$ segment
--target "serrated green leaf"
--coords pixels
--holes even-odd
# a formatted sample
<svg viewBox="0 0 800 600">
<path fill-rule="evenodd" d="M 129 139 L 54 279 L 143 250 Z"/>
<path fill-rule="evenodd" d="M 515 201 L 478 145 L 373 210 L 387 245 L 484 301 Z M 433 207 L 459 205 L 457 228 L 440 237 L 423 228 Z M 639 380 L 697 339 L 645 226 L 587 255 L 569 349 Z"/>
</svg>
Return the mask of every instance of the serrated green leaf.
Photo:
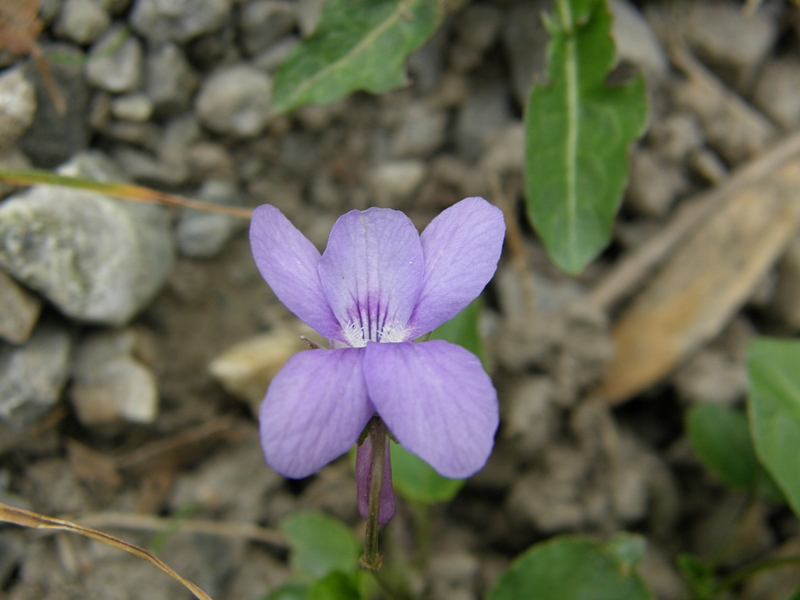
<svg viewBox="0 0 800 600">
<path fill-rule="evenodd" d="M 781 489 L 796 515 L 800 515 L 800 419 L 800 341 L 761 338 L 751 342 L 748 348 L 748 370 L 750 386 L 748 404 L 751 431 L 756 452 L 767 470 Z"/>
<path fill-rule="evenodd" d="M 404 66 L 405 58 L 424 43 L 435 31 L 441 19 L 441 8 L 438 0 L 327 0 L 323 7 L 318 25 L 312 36 L 298 44 L 280 66 L 274 78 L 272 101 L 274 110 L 279 114 L 310 103 L 330 103 L 340 99 L 356 89 L 379 93 L 407 84 Z"/>
<path fill-rule="evenodd" d="M 586 538 L 575 536 L 561 536 L 532 547 L 517 558 L 488 594 L 487 600 L 517 600 L 527 598 L 538 600 L 580 600 L 590 598 L 594 600 L 652 600 L 652 596 L 638 574 L 620 561 L 613 546 L 607 546 Z"/>
<path fill-rule="evenodd" d="M 391 445 L 392 477 L 395 490 L 408 500 L 425 504 L 448 501 L 453 498 L 463 485 L 465 480 L 444 478 L 420 458 L 392 442 Z"/>
<path fill-rule="evenodd" d="M 350 529 L 338 520 L 316 512 L 298 512 L 291 515 L 281 522 L 281 527 L 289 540 L 292 550 L 290 562 L 294 569 L 300 573 L 315 579 L 324 577 L 335 570 L 347 573 L 355 572 L 358 568 L 358 559 L 361 553 L 361 545 Z"/>
<path fill-rule="evenodd" d="M 647 99 L 644 81 L 641 75 L 625 85 L 612 87 L 606 85 L 605 80 L 614 63 L 614 46 L 611 36 L 611 19 L 605 0 L 557 0 L 558 16 L 550 20 L 552 40 L 550 45 L 549 84 L 534 84 L 526 111 L 526 150 L 525 183 L 528 216 L 543 241 L 550 256 L 559 268 L 568 273 L 578 274 L 609 242 L 614 220 L 628 176 L 627 153 L 630 143 L 642 134 L 647 118 Z"/>
<path fill-rule="evenodd" d="M 478 297 L 452 319 L 441 325 L 432 332 L 430 339 L 444 340 L 461 346 L 479 357 L 485 369 L 487 367 L 483 341 L 480 334 L 479 321 L 483 305 L 482 297 Z"/>
<path fill-rule="evenodd" d="M 686 425 L 689 439 L 698 457 L 710 471 L 729 486 L 755 490 L 758 480 L 759 467 L 745 414 L 741 411 L 714 404 L 705 404 L 691 407 L 686 416 Z"/>
</svg>

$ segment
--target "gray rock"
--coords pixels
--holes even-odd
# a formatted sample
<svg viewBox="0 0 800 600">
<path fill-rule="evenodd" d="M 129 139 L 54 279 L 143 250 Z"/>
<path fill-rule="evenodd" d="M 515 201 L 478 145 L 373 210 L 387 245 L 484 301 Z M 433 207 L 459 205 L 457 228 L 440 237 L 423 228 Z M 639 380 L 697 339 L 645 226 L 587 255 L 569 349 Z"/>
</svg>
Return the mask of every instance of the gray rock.
<svg viewBox="0 0 800 600">
<path fill-rule="evenodd" d="M 23 555 L 23 542 L 16 531 L 10 530 L 5 530 L 0 535 L 0 581 L 8 581 L 12 573 Z"/>
<path fill-rule="evenodd" d="M 40 299 L 23 288 L 1 270 L 0 273 L 0 337 L 14 344 L 20 344 L 27 341 L 38 318 L 41 310 L 41 303 Z"/>
<path fill-rule="evenodd" d="M 475 589 L 480 567 L 480 563 L 476 556 L 463 550 L 458 550 L 445 553 L 437 553 L 430 562 L 429 573 L 431 584 L 430 597 L 434 600 L 473 600 L 477 597 Z"/>
<path fill-rule="evenodd" d="M 679 196 L 689 191 L 690 185 L 681 168 L 677 165 L 665 162 L 648 149 L 640 149 L 631 156 L 631 165 L 630 180 L 626 198 L 628 206 L 641 215 L 655 217 L 663 217 L 668 213 L 673 203 Z"/>
<path fill-rule="evenodd" d="M 25 78 L 34 83 L 36 88 L 37 109 L 33 122 L 19 141 L 19 147 L 33 162 L 36 167 L 53 168 L 88 147 L 89 132 L 86 120 L 88 97 L 88 90 L 83 71 L 84 54 L 79 48 L 64 44 L 43 44 L 43 50 L 49 61 L 51 73 L 66 106 L 65 114 L 60 114 L 56 109 L 34 61 L 30 61 L 25 67 Z M 56 54 L 62 58 L 58 61 L 52 60 Z"/>
<path fill-rule="evenodd" d="M 131 24 L 136 31 L 151 42 L 158 43 L 166 41 L 185 42 L 202 35 L 216 31 L 225 25 L 230 19 L 232 0 L 206 0 L 199 2 L 192 0 L 136 0 L 131 13 L 130 20 Z"/>
<path fill-rule="evenodd" d="M 707 349 L 700 352 L 677 371 L 673 377 L 673 382 L 680 397 L 687 402 L 702 402 L 722 404 L 732 404 L 740 400 L 745 396 L 747 388 L 747 373 L 744 363 L 735 362 L 721 352 Z"/>
<path fill-rule="evenodd" d="M 645 14 L 663 39 L 673 36 L 684 39 L 688 44 L 704 61 L 727 72 L 732 77 L 725 77 L 740 88 L 746 88 L 762 62 L 773 47 L 778 34 L 777 22 L 771 10 L 758 10 L 746 15 L 736 4 L 718 0 L 699 2 L 691 0 L 648 4 Z"/>
<path fill-rule="evenodd" d="M 469 95 L 459 111 L 456 127 L 456 140 L 461 152 L 473 160 L 480 158 L 484 150 L 487 136 L 511 123 L 513 119 L 510 108 L 509 90 L 503 82 L 496 80 L 472 89 Z"/>
<path fill-rule="evenodd" d="M 797 92 L 800 87 L 800 60 L 788 57 L 768 62 L 764 67 L 759 76 L 754 93 L 754 102 L 760 108 L 771 118 L 787 129 L 794 130 L 800 123 L 800 96 Z"/>
<path fill-rule="evenodd" d="M 55 31 L 58 36 L 81 45 L 89 44 L 97 40 L 110 25 L 111 19 L 108 13 L 100 3 L 94 0 L 66 0 L 61 7 L 60 13 L 55 25 Z"/>
<path fill-rule="evenodd" d="M 466 44 L 481 52 L 485 51 L 494 43 L 503 24 L 503 13 L 496 5 L 479 2 L 469 6 L 459 14 L 455 29 L 460 40 Z"/>
<path fill-rule="evenodd" d="M 250 0 L 241 9 L 239 20 L 239 28 L 241 32 L 243 45 L 248 54 L 255 55 L 267 49 L 280 38 L 291 31 L 297 23 L 297 3 L 278 0 Z"/>
<path fill-rule="evenodd" d="M 186 506 L 192 506 L 205 512 L 217 515 L 224 514 L 230 521 L 253 522 L 262 518 L 264 498 L 283 484 L 283 478 L 267 467 L 255 430 L 250 430 L 243 441 L 234 446 L 217 453 L 194 472 L 179 478 L 169 500 L 169 506 L 176 510 Z"/>
<path fill-rule="evenodd" d="M 112 154 L 114 159 L 120 166 L 129 178 L 135 181 L 150 184 L 176 186 L 185 182 L 189 176 L 188 168 L 184 160 L 175 159 L 165 162 L 151 154 L 128 146 L 119 146 L 113 150 Z"/>
<path fill-rule="evenodd" d="M 422 102 L 408 103 L 404 112 L 401 123 L 393 135 L 391 142 L 391 151 L 394 156 L 403 157 L 411 157 L 424 156 L 438 149 L 445 141 L 448 118 L 444 109 L 435 109 Z"/>
<path fill-rule="evenodd" d="M 553 13 L 553 0 L 521 0 L 511 7 L 507 14 L 503 35 L 504 44 L 510 65 L 513 90 L 518 103 L 522 106 L 526 105 L 533 82 L 535 78 L 542 79 L 546 77 L 547 59 L 547 47 L 549 36 L 542 22 L 541 16 L 543 12 Z"/>
<path fill-rule="evenodd" d="M 32 167 L 30 159 L 16 147 L 14 147 L 4 153 L 0 153 L 0 169 L 28 169 Z M 15 186 L 4 182 L 0 182 L 0 200 L 10 194 L 15 190 Z"/>
<path fill-rule="evenodd" d="M 0 154 L 7 152 L 32 123 L 37 107 L 35 89 L 34 85 L 25 78 L 21 68 L 12 68 L 0 73 Z"/>
<path fill-rule="evenodd" d="M 76 349 L 72 367 L 73 384 L 70 390 L 70 399 L 75 409 L 77 418 L 86 426 L 92 426 L 112 423 L 120 419 L 136 423 L 149 423 L 155 420 L 158 412 L 158 395 L 156 378 L 150 369 L 134 357 L 137 341 L 137 333 L 129 328 L 121 331 L 105 332 L 91 335 L 80 342 Z"/>
<path fill-rule="evenodd" d="M 172 43 L 167 43 L 162 45 L 157 49 L 148 53 L 146 61 L 146 92 L 154 104 L 155 110 L 159 115 L 166 116 L 173 115 L 184 111 L 190 107 L 192 97 L 199 84 L 199 78 L 187 60 L 180 46 Z"/>
<path fill-rule="evenodd" d="M 6 200 L 0 207 L 0 266 L 16 279 L 45 296 L 67 315 L 84 321 L 117 325 L 126 323 L 151 300 L 164 283 L 174 261 L 171 237 L 163 208 L 154 205 L 114 200 L 96 193 L 37 185 Z M 80 156 L 58 171 L 63 174 L 86 176 L 100 180 L 119 180 L 120 176 L 108 167 L 108 159 L 97 152 Z"/>
<path fill-rule="evenodd" d="M 613 22 L 612 35 L 614 39 L 618 58 L 640 66 L 649 77 L 651 81 L 662 81 L 669 71 L 669 66 L 666 54 L 657 36 L 645 18 L 629 0 L 610 0 L 609 8 L 613 16 Z"/>
<path fill-rule="evenodd" d="M 27 427 L 44 414 L 57 402 L 68 377 L 71 340 L 66 331 L 52 324 L 41 324 L 34 331 L 27 343 L 17 347 L 0 344 L 0 419 L 13 429 L 21 430 Z"/>
<path fill-rule="evenodd" d="M 664 159 L 673 163 L 683 163 L 689 156 L 703 148 L 704 141 L 702 129 L 699 122 L 690 112 L 675 112 L 653 122 L 650 127 L 647 136 L 657 154 Z"/>
<path fill-rule="evenodd" d="M 505 397 L 503 421 L 503 437 L 514 441 L 520 453 L 529 456 L 544 447 L 556 434 L 558 425 L 558 414 L 554 399 L 555 391 L 552 379 L 539 375 L 538 377 L 528 377 L 516 383 L 513 388 Z"/>
<path fill-rule="evenodd" d="M 86 69 L 87 78 L 90 83 L 100 88 L 113 93 L 131 92 L 137 90 L 141 84 L 143 56 L 142 48 L 138 39 L 125 27 L 121 25 L 116 25 L 109 30 L 92 48 L 89 54 Z"/>
<path fill-rule="evenodd" d="M 221 214 L 186 209 L 182 212 L 177 224 L 176 235 L 178 250 L 182 255 L 193 258 L 210 258 L 219 253 L 231 237 L 246 226 L 246 221 L 240 218 Z M 224 205 L 238 205 L 241 201 L 240 193 L 237 184 L 225 181 L 210 180 L 204 183 L 199 194 L 199 199 L 210 203 Z"/>
<path fill-rule="evenodd" d="M 252 64 L 259 69 L 268 73 L 272 74 L 301 40 L 298 36 L 290 34 L 285 36 L 257 55 L 253 57 Z"/>
<path fill-rule="evenodd" d="M 224 145 L 211 142 L 201 142 L 191 145 L 187 150 L 186 159 L 190 172 L 191 178 L 196 181 L 210 180 L 235 181 L 237 177 L 234 162 L 228 150 Z"/>
<path fill-rule="evenodd" d="M 426 43 L 408 57 L 407 62 L 408 71 L 416 86 L 420 91 L 427 94 L 434 90 L 439 83 L 444 69 L 444 52 L 448 42 L 448 32 L 446 27 L 440 27 Z"/>
<path fill-rule="evenodd" d="M 196 100 L 196 108 L 198 116 L 203 124 L 216 133 L 230 134 L 240 137 L 254 137 L 262 131 L 271 114 L 271 80 L 266 74 L 251 66 L 243 64 L 237 64 L 216 72 L 204 81 Z"/>
<path fill-rule="evenodd" d="M 424 161 L 409 159 L 384 162 L 376 166 L 368 175 L 368 182 L 374 198 L 375 205 L 382 207 L 395 207 L 412 195 L 422 182 L 425 176 L 426 170 Z"/>
<path fill-rule="evenodd" d="M 137 122 L 144 122 L 149 120 L 153 113 L 153 105 L 149 97 L 142 93 L 137 93 L 117 97 L 112 100 L 111 107 L 111 112 L 116 118 L 128 121 Z"/>
</svg>

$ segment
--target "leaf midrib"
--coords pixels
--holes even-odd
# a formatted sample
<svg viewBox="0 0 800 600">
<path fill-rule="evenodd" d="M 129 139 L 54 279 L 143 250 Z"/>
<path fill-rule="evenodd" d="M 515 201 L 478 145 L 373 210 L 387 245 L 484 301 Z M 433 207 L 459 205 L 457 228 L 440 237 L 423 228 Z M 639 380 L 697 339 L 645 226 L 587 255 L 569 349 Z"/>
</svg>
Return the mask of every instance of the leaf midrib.
<svg viewBox="0 0 800 600">
<path fill-rule="evenodd" d="M 286 103 L 286 106 L 291 106 L 295 99 L 301 95 L 323 77 L 341 67 L 344 62 L 351 59 L 366 49 L 370 43 L 387 29 L 403 15 L 404 10 L 408 9 L 408 5 L 412 4 L 414 0 L 402 0 L 396 7 L 392 14 L 385 21 L 366 36 L 348 52 L 309 78 L 295 90 Z"/>
<path fill-rule="evenodd" d="M 560 17 L 562 22 L 562 29 L 565 36 L 565 64 L 567 123 L 567 135 L 565 151 L 565 158 L 567 193 L 566 203 L 567 209 L 567 232 L 568 246 L 570 255 L 569 262 L 571 268 L 580 259 L 576 255 L 577 233 L 577 150 L 579 123 L 578 106 L 578 76 L 576 55 L 576 45 L 574 27 L 569 0 L 559 0 Z"/>
</svg>

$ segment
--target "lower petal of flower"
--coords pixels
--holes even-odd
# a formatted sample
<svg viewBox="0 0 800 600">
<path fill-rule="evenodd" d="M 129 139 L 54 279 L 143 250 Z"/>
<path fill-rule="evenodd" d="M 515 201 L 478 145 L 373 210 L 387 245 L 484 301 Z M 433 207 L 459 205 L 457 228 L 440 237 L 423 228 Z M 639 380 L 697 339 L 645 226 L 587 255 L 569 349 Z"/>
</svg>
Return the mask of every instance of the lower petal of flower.
<svg viewBox="0 0 800 600">
<path fill-rule="evenodd" d="M 355 443 L 375 410 L 368 398 L 363 372 L 363 360 L 366 352 L 362 349 L 305 350 L 292 357 L 272 381 L 260 409 L 259 420 L 261 441 L 267 463 L 278 473 L 291 478 L 303 478 L 313 473 L 348 450 Z"/>
<path fill-rule="evenodd" d="M 476 356 L 459 346 L 444 341 L 437 340 L 423 343 L 367 344 L 364 364 L 364 374 L 370 399 L 379 415 L 401 445 L 427 462 L 443 477 L 463 478 L 471 475 L 483 467 L 491 452 L 495 433 L 499 423 L 497 395 L 490 379 Z"/>
</svg>

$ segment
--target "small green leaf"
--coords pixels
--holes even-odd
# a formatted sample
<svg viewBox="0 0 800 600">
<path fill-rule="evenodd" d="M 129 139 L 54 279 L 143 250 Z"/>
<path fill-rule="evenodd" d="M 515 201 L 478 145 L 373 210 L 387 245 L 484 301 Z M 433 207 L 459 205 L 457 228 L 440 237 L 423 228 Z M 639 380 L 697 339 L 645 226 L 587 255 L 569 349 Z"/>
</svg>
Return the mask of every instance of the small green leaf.
<svg viewBox="0 0 800 600">
<path fill-rule="evenodd" d="M 392 475 L 395 490 L 408 500 L 425 504 L 448 501 L 453 498 L 463 485 L 465 480 L 444 478 L 420 458 L 392 442 L 391 445 Z"/>
<path fill-rule="evenodd" d="M 689 584 L 692 591 L 692 598 L 699 600 L 710 600 L 714 596 L 716 588 L 714 574 L 712 569 L 698 558 L 689 554 L 683 554 L 678 557 L 677 562 L 682 574 Z"/>
<path fill-rule="evenodd" d="M 800 515 L 800 419 L 800 341 L 759 338 L 748 346 L 748 370 L 750 385 L 748 404 L 751 431 L 756 451 L 763 464 L 785 495 L 795 514 Z"/>
<path fill-rule="evenodd" d="M 479 357 L 486 369 L 486 359 L 483 342 L 480 332 L 479 322 L 483 304 L 482 298 L 479 296 L 451 320 L 441 325 L 432 332 L 430 339 L 437 339 L 447 341 L 461 346 Z"/>
<path fill-rule="evenodd" d="M 756 457 L 745 414 L 737 410 L 714 404 L 692 406 L 686 417 L 686 426 L 690 441 L 697 455 L 707 468 L 728 486 L 755 490 L 758 479 L 759 464 Z"/>
<path fill-rule="evenodd" d="M 647 99 L 644 81 L 641 76 L 622 86 L 608 87 L 604 80 L 614 64 L 614 44 L 611 37 L 611 19 L 605 0 L 557 0 L 558 16 L 548 20 L 552 40 L 550 44 L 549 85 L 534 84 L 526 111 L 526 157 L 525 180 L 528 215 L 555 264 L 565 272 L 577 274 L 607 245 L 628 175 L 627 153 L 630 143 L 642 134 L 647 118 Z"/>
<path fill-rule="evenodd" d="M 334 571 L 355 572 L 358 568 L 358 560 L 362 547 L 350 529 L 338 520 L 316 512 L 297 512 L 283 520 L 281 527 L 289 540 L 292 550 L 290 562 L 297 571 L 312 578 L 322 578 Z"/>
<path fill-rule="evenodd" d="M 600 544 L 590 539 L 576 536 L 561 536 L 533 546 L 514 561 L 487 596 L 487 600 L 516 600 L 528 598 L 538 600 L 580 600 L 590 598 L 594 600 L 652 600 L 652 596 L 639 576 L 630 566 L 628 562 L 621 562 L 618 552 L 620 546 Z M 632 548 L 629 543 L 626 552 Z"/>
<path fill-rule="evenodd" d="M 294 581 L 291 581 L 284 584 L 270 593 L 264 600 L 305 600 L 308 592 L 309 586 L 307 583 Z"/>
<path fill-rule="evenodd" d="M 308 590 L 305 600 L 360 600 L 361 596 L 354 580 L 355 574 L 348 575 L 339 571 L 335 571 L 313 583 Z"/>
<path fill-rule="evenodd" d="M 331 103 L 358 89 L 379 93 L 407 84 L 404 63 L 407 56 L 423 44 L 435 31 L 441 19 L 441 8 L 438 0 L 327 0 L 323 7 L 318 25 L 313 35 L 299 44 L 280 65 L 274 78 L 272 104 L 277 113 L 285 112 L 309 103 Z"/>
</svg>

